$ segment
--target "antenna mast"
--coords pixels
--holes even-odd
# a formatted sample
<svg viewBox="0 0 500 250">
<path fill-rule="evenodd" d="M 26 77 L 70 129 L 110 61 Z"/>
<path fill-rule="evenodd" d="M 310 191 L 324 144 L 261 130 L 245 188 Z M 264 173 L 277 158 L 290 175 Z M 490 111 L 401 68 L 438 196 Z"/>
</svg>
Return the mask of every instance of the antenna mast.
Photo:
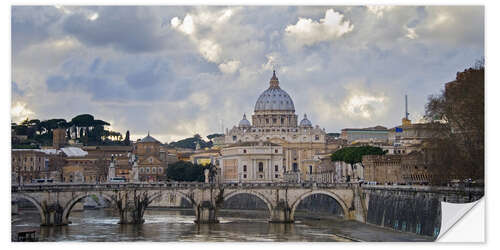
<svg viewBox="0 0 500 250">
<path fill-rule="evenodd" d="M 408 99 L 406 93 L 405 96 L 405 117 L 408 121 L 409 112 L 408 114 Z"/>
</svg>

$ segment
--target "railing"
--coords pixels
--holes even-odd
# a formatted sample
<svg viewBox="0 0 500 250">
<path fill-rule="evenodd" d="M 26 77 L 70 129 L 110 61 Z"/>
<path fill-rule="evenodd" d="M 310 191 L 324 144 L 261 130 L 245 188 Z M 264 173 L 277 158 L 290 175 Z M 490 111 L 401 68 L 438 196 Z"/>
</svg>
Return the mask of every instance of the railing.
<svg viewBox="0 0 500 250">
<path fill-rule="evenodd" d="M 264 189 L 269 188 L 280 189 L 293 188 L 312 189 L 318 188 L 321 189 L 329 189 L 333 188 L 342 189 L 351 188 L 355 186 L 360 186 L 366 190 L 396 190 L 405 191 L 428 192 L 475 192 L 479 193 L 484 192 L 484 188 L 476 187 L 450 187 L 394 185 L 371 185 L 356 183 L 328 183 L 306 182 L 299 183 L 281 182 L 241 183 L 221 183 L 183 182 L 159 182 L 155 183 L 147 182 L 139 182 L 135 183 L 101 183 L 97 184 L 93 183 L 40 183 L 20 185 L 12 185 L 11 192 L 32 191 L 45 191 L 49 190 L 56 191 L 95 190 L 114 190 L 137 189 L 202 189 L 213 188 L 236 189 Z"/>
<path fill-rule="evenodd" d="M 58 190 L 64 191 L 81 190 L 110 190 L 133 189 L 188 189 L 223 188 L 227 188 L 231 189 L 238 188 L 251 188 L 255 189 L 262 188 L 277 188 L 281 189 L 288 188 L 348 188 L 357 184 L 353 183 L 317 183 L 313 182 L 295 183 L 284 182 L 262 183 L 226 183 L 216 184 L 196 182 L 169 182 L 149 183 L 143 182 L 145 183 L 101 183 L 97 184 L 93 183 L 40 183 L 20 185 L 12 185 L 12 192 L 27 191 Z"/>
<path fill-rule="evenodd" d="M 463 192 L 480 193 L 484 193 L 484 188 L 480 187 L 459 187 L 437 186 L 431 186 L 409 185 L 369 185 L 363 184 L 362 187 L 367 190 L 399 190 L 404 191 L 427 192 Z"/>
</svg>

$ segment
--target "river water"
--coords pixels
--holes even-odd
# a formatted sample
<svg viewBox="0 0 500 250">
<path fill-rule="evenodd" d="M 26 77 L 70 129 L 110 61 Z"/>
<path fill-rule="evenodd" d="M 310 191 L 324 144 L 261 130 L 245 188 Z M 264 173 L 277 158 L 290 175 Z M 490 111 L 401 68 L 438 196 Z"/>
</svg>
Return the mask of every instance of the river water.
<svg viewBox="0 0 500 250">
<path fill-rule="evenodd" d="M 19 230 L 36 230 L 39 241 L 79 241 L 83 242 L 122 241 L 150 241 L 161 242 L 182 241 L 189 242 L 222 241 L 257 241 L 261 242 L 290 241 L 332 242 L 341 241 L 432 241 L 432 238 L 408 233 L 399 232 L 353 221 L 347 221 L 331 216 L 313 216 L 307 213 L 297 213 L 295 224 L 275 224 L 267 222 L 268 214 L 264 211 L 236 211 L 232 210 L 220 211 L 219 216 L 220 224 L 198 225 L 193 222 L 195 218 L 193 210 L 147 210 L 144 217 L 146 222 L 142 225 L 118 225 L 119 217 L 115 211 L 107 209 L 94 210 L 72 211 L 70 217 L 71 224 L 67 226 L 55 227 L 39 227 L 40 219 L 36 210 L 20 210 L 20 214 L 12 216 L 12 241 Z"/>
</svg>

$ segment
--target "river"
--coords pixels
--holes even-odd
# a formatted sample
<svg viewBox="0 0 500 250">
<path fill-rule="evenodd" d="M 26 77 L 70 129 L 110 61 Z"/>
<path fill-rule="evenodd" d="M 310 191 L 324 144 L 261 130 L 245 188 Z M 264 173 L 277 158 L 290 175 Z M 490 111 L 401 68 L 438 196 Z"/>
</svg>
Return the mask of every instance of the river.
<svg viewBox="0 0 500 250">
<path fill-rule="evenodd" d="M 176 241 L 189 242 L 222 241 L 256 241 L 260 242 L 291 241 L 325 242 L 348 241 L 432 241 L 432 238 L 409 233 L 399 232 L 354 221 L 348 221 L 332 216 L 312 215 L 308 213 L 297 213 L 295 224 L 275 224 L 267 222 L 267 215 L 265 211 L 240 211 L 230 210 L 220 211 L 219 216 L 220 224 L 198 225 L 193 222 L 195 218 L 193 210 L 166 210 L 162 209 L 146 210 L 144 217 L 146 222 L 142 225 L 118 225 L 119 217 L 115 211 L 107 209 L 95 210 L 72 211 L 70 217 L 71 224 L 67 226 L 55 227 L 39 227 L 40 219 L 36 210 L 20 210 L 18 215 L 12 215 L 12 240 L 14 240 L 17 232 L 24 230 L 36 230 L 39 241 L 78 241 L 82 242 L 123 241 L 143 241 L 166 242 Z"/>
</svg>

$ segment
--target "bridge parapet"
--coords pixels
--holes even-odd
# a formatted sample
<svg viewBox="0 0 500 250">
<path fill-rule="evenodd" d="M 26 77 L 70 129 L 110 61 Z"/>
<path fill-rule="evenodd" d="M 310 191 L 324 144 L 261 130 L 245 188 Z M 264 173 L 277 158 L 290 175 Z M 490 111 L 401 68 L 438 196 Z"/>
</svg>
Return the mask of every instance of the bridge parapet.
<svg viewBox="0 0 500 250">
<path fill-rule="evenodd" d="M 94 190 L 98 191 L 111 190 L 123 190 L 168 189 L 203 189 L 216 188 L 220 189 L 247 188 L 257 189 L 260 188 L 267 189 L 271 188 L 276 189 L 325 188 L 329 189 L 334 188 L 350 188 L 356 185 L 352 183 L 315 183 L 311 182 L 303 183 L 288 183 L 284 182 L 280 183 L 227 183 L 219 184 L 184 182 L 167 182 L 163 183 L 102 183 L 98 184 L 78 183 L 48 183 L 17 185 L 12 185 L 11 190 L 13 192 L 40 191 L 59 191 Z"/>
<path fill-rule="evenodd" d="M 402 191 L 415 192 L 438 193 L 473 193 L 480 194 L 484 193 L 484 187 L 458 187 L 436 186 L 419 186 L 397 185 L 362 185 L 362 188 L 366 190 L 379 190 Z"/>
</svg>

